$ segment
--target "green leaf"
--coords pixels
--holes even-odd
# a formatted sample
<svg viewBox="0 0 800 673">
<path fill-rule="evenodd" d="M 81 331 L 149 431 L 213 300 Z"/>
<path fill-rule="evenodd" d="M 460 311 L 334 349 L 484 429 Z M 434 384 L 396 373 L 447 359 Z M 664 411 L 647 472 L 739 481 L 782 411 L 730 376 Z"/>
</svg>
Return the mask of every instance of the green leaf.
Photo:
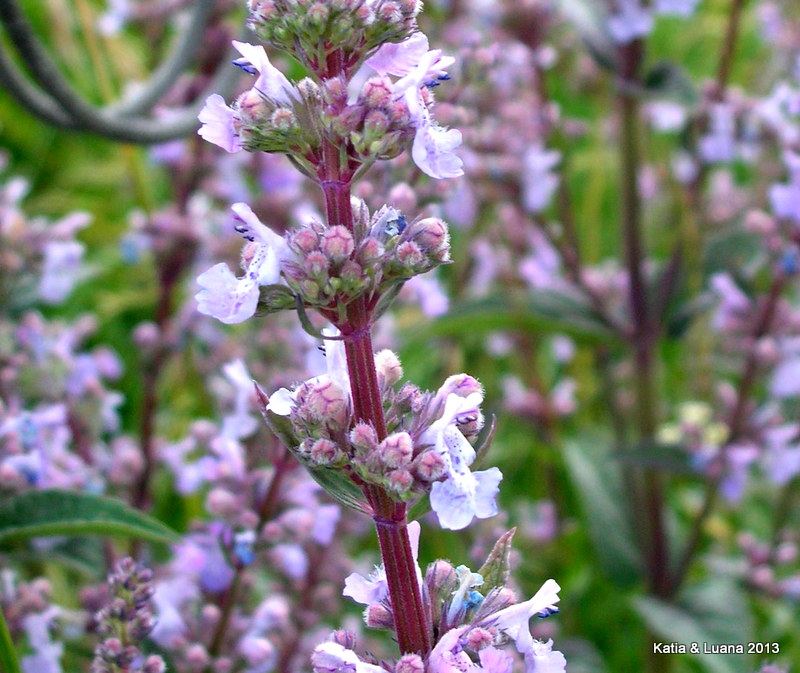
<svg viewBox="0 0 800 673">
<path fill-rule="evenodd" d="M 345 472 L 341 469 L 313 466 L 305 464 L 306 469 L 315 481 L 336 500 L 343 505 L 363 513 L 368 511 L 368 506 L 364 494 L 357 485 L 352 482 Z"/>
<path fill-rule="evenodd" d="M 3 673 L 21 673 L 21 669 L 11 636 L 1 606 L 0 609 L 0 670 Z"/>
<path fill-rule="evenodd" d="M 501 330 L 544 331 L 565 333 L 579 340 L 591 342 L 607 342 L 616 338 L 614 333 L 591 308 L 588 304 L 576 295 L 555 291 L 537 291 L 531 294 L 513 295 L 508 293 L 463 302 L 453 306 L 449 312 L 422 328 L 417 327 L 405 335 L 406 348 L 413 348 L 413 344 L 426 341 L 438 336 L 458 336 L 466 334 L 485 333 Z"/>
<path fill-rule="evenodd" d="M 114 535 L 139 538 L 159 542 L 175 542 L 180 538 L 174 531 L 153 518 L 130 507 L 121 501 L 93 494 L 54 490 L 29 491 L 13 497 L 0 504 L 0 542 L 45 536 L 87 534 Z"/>
<path fill-rule="evenodd" d="M 575 28 L 581 37 L 590 54 L 598 65 L 613 72 L 617 72 L 618 66 L 617 50 L 606 29 L 608 14 L 601 3 L 591 0 L 559 0 L 558 8 L 562 14 Z"/>
<path fill-rule="evenodd" d="M 622 485 L 617 463 L 613 459 L 610 451 L 602 449 L 599 442 L 586 440 L 580 443 L 570 441 L 565 448 L 566 463 L 577 493 L 582 503 L 588 527 L 588 531 L 602 567 L 609 578 L 617 585 L 623 587 L 631 586 L 640 579 L 642 572 L 639 553 L 627 513 L 628 502 Z"/>
<path fill-rule="evenodd" d="M 484 563 L 478 571 L 483 578 L 484 582 L 481 586 L 481 590 L 486 594 L 491 590 L 497 587 L 504 587 L 508 582 L 510 574 L 510 555 L 512 543 L 516 528 L 512 528 L 501 536 L 495 544 Z"/>
<path fill-rule="evenodd" d="M 751 670 L 747 656 L 703 653 L 704 644 L 745 644 L 752 640 L 753 628 L 746 598 L 742 589 L 733 580 L 724 577 L 712 579 L 687 589 L 679 598 L 676 604 L 671 604 L 649 596 L 633 598 L 633 606 L 654 633 L 665 641 L 686 644 L 687 655 L 701 662 L 705 670 L 715 673 L 744 673 Z M 691 643 L 698 643 L 699 653 L 690 653 Z"/>
<path fill-rule="evenodd" d="M 668 61 L 659 61 L 650 68 L 646 73 L 643 80 L 643 85 L 646 93 L 655 98 L 672 100 L 689 107 L 696 107 L 700 101 L 700 97 L 694 84 L 686 72 L 681 66 L 674 62 Z"/>
<path fill-rule="evenodd" d="M 633 448 L 614 452 L 611 457 L 624 463 L 644 468 L 660 470 L 676 474 L 696 475 L 697 471 L 692 467 L 690 454 L 680 446 L 681 445 L 652 443 L 644 445 L 641 444 Z"/>
</svg>

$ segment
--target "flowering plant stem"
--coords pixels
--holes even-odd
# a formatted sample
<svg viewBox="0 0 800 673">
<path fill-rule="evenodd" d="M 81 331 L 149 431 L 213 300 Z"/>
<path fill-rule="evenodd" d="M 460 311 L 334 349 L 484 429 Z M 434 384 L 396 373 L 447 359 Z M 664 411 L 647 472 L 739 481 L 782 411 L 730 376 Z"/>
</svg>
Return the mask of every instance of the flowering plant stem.
<svg viewBox="0 0 800 673">
<path fill-rule="evenodd" d="M 407 506 L 394 500 L 381 489 L 366 485 L 365 492 L 377 530 L 382 560 L 384 564 L 397 637 L 401 652 L 427 655 L 431 648 L 429 621 L 424 609 L 416 568 L 407 530 Z M 349 379 L 351 384 L 355 421 L 371 424 L 381 442 L 387 433 L 374 359 L 370 330 L 372 321 L 371 308 L 363 296 L 348 304 L 345 319 L 337 324 L 345 340 L 345 349 Z M 321 182 L 325 198 L 328 226 L 342 225 L 353 233 L 350 181 L 342 179 L 334 168 L 333 174 L 327 174 Z M 326 162 L 329 170 L 332 162 Z"/>
</svg>

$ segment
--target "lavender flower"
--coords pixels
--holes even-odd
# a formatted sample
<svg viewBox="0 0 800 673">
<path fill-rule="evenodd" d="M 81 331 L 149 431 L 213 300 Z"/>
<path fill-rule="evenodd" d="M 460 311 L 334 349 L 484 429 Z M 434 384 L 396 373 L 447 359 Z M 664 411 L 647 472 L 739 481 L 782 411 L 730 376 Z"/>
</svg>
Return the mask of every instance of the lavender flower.
<svg viewBox="0 0 800 673">
<path fill-rule="evenodd" d="M 649 34 L 653 26 L 653 17 L 650 10 L 642 6 L 640 0 L 616 0 L 617 10 L 609 18 L 607 24 L 608 30 L 613 40 L 621 45 L 643 37 Z"/>
</svg>

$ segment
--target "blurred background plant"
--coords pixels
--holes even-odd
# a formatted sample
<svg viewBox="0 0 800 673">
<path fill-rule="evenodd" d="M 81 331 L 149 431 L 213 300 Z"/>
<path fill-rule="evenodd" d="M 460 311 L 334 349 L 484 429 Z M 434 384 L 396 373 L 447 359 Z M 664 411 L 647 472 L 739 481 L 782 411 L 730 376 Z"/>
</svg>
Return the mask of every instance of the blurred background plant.
<svg viewBox="0 0 800 673">
<path fill-rule="evenodd" d="M 454 264 L 408 283 L 376 341 L 400 351 L 408 377 L 426 389 L 462 369 L 480 378 L 498 422 L 492 461 L 504 470 L 501 514 L 460 535 L 444 531 L 426 539 L 421 556 L 484 559 L 497 535 L 517 525 L 518 583 L 533 590 L 546 575 L 560 578 L 564 611 L 557 624 L 543 622 L 541 638 L 556 628 L 571 671 L 753 671 L 771 662 L 781 671 L 800 660 L 797 490 L 800 470 L 800 319 L 796 293 L 800 208 L 800 9 L 790 0 L 449 1 L 429 2 L 419 21 L 427 34 L 457 60 L 451 85 L 437 97 L 437 118 L 463 131 L 466 176 L 446 183 L 429 180 L 405 157 L 375 168 L 358 193 L 369 204 L 444 216 L 451 225 Z M 363 522 L 340 516 L 255 418 L 251 377 L 273 390 L 320 371 L 315 340 L 276 315 L 228 329 L 195 311 L 193 278 L 212 261 L 238 258 L 228 205 L 244 199 L 278 232 L 323 209 L 320 199 L 280 157 L 224 154 L 195 137 L 197 109 L 209 92 L 240 91 L 226 46 L 243 31 L 244 8 L 233 2 L 4 1 L 0 70 L 0 129 L 4 150 L 0 210 L 0 494 L 7 506 L 0 528 L 0 601 L 25 671 L 87 670 L 101 630 L 95 616 L 110 599 L 102 579 L 129 553 L 153 568 L 155 627 L 141 651 L 163 655 L 169 670 L 292 671 L 307 666 L 307 654 L 335 623 L 343 578 L 361 559 L 374 558 Z M 155 517 L 129 523 L 138 536 L 169 540 L 159 521 L 182 534 L 175 546 L 99 537 L 18 539 L 8 504 L 51 487 L 112 495 Z M 653 655 L 653 642 L 763 643 L 750 655 Z M 78 533 L 115 531 L 129 512 L 114 512 L 106 529 L 83 522 Z M 270 543 L 252 549 L 242 530 L 265 530 Z"/>
</svg>

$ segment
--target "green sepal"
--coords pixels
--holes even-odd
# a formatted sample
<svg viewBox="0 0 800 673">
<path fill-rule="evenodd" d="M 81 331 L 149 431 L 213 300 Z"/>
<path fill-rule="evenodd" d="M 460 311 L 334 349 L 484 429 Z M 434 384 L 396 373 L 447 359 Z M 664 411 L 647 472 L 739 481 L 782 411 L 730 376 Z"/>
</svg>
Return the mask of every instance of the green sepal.
<svg viewBox="0 0 800 673">
<path fill-rule="evenodd" d="M 508 583 L 510 575 L 510 555 L 512 543 L 516 528 L 512 528 L 501 536 L 497 541 L 488 556 L 485 562 L 477 572 L 483 577 L 484 582 L 481 586 L 481 590 L 485 595 L 494 588 L 504 587 Z"/>
</svg>

